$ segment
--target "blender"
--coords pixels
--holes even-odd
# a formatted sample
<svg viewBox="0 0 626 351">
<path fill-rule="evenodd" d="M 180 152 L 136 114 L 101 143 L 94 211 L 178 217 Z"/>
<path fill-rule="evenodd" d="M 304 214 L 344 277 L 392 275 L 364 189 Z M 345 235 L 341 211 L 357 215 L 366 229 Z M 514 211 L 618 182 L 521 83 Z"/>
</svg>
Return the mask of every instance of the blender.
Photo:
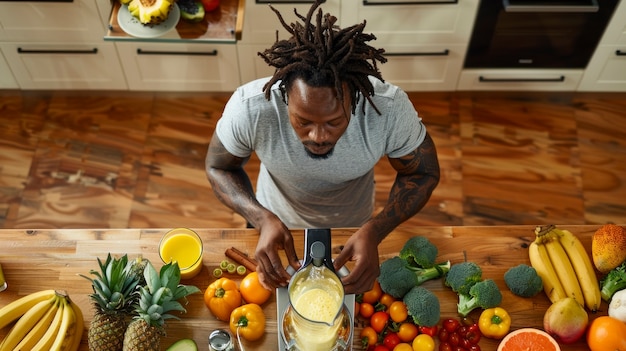
<svg viewBox="0 0 626 351">
<path fill-rule="evenodd" d="M 305 248 L 304 257 L 301 267 L 295 272 L 291 269 L 292 277 L 287 288 L 277 288 L 278 335 L 280 351 L 344 351 L 352 349 L 352 341 L 354 314 L 354 294 L 345 295 L 340 276 L 346 276 L 348 270 L 344 267 L 335 273 L 331 256 L 331 241 L 330 229 L 305 229 Z"/>
</svg>

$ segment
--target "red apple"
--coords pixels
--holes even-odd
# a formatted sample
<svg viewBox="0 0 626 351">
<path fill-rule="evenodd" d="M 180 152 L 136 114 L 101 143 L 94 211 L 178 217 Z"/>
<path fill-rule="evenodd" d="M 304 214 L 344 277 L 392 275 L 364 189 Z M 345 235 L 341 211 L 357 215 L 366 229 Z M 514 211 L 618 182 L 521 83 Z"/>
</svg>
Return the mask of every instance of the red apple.
<svg viewBox="0 0 626 351">
<path fill-rule="evenodd" d="M 206 12 L 212 11 L 216 9 L 220 4 L 220 0 L 201 0 L 201 1 Z"/>
<path fill-rule="evenodd" d="M 558 340 L 565 344 L 573 343 L 580 339 L 585 333 L 588 323 L 588 315 L 583 306 L 578 303 L 573 297 L 567 297 L 554 303 L 549 307 L 544 316 L 544 329 Z"/>
</svg>

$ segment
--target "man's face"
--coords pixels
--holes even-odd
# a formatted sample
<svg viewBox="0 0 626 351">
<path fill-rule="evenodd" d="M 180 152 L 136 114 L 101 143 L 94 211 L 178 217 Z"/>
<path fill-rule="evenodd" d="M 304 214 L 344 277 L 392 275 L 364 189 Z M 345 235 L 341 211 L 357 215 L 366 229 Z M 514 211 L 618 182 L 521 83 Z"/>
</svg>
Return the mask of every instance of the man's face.
<svg viewBox="0 0 626 351">
<path fill-rule="evenodd" d="M 309 155 L 314 158 L 326 158 L 330 156 L 336 143 L 346 130 L 350 119 L 350 101 L 346 95 L 344 106 L 336 95 L 335 89 L 328 87 L 312 87 L 305 84 L 301 79 L 296 79 L 292 85 L 291 89 L 288 93 L 288 109 L 290 122 Z"/>
</svg>

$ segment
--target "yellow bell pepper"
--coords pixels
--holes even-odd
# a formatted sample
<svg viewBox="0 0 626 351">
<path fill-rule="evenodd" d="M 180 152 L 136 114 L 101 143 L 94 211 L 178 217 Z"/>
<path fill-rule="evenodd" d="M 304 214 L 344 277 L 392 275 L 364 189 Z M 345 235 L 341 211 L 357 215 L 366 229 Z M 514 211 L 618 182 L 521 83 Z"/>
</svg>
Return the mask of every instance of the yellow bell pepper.
<svg viewBox="0 0 626 351">
<path fill-rule="evenodd" d="M 509 332 L 511 324 L 511 318 L 506 310 L 500 307 L 496 307 L 494 308 L 485 309 L 481 314 L 478 323 L 481 333 L 486 337 L 496 339 L 501 339 Z"/>
<path fill-rule="evenodd" d="M 259 305 L 252 303 L 251 303 L 240 306 L 232 311 L 229 324 L 231 332 L 236 335 L 239 333 L 245 340 L 253 341 L 262 337 L 265 331 L 265 315 L 262 309 Z"/>
</svg>

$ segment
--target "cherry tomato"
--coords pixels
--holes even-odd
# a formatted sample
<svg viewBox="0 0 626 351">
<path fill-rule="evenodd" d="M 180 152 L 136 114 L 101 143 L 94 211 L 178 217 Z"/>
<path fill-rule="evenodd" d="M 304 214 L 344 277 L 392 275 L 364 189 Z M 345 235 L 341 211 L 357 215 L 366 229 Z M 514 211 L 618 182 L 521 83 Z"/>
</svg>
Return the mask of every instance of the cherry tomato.
<svg viewBox="0 0 626 351">
<path fill-rule="evenodd" d="M 442 324 L 444 329 L 449 332 L 453 332 L 457 330 L 458 327 L 459 329 L 460 323 L 458 320 L 451 318 L 448 319 L 444 320 Z"/>
<path fill-rule="evenodd" d="M 413 350 L 418 351 L 434 351 L 435 347 L 435 343 L 433 338 L 429 335 L 425 334 L 419 334 L 414 340 L 412 344 L 413 348 Z"/>
<path fill-rule="evenodd" d="M 388 313 L 384 311 L 377 311 L 371 316 L 370 321 L 370 326 L 378 333 L 382 333 L 385 329 L 390 318 Z"/>
<path fill-rule="evenodd" d="M 396 300 L 392 295 L 385 293 L 383 293 L 379 299 L 380 304 L 384 305 L 386 308 L 388 310 L 393 302 L 397 301 Z"/>
<path fill-rule="evenodd" d="M 361 304 L 359 302 L 355 301 L 354 308 L 354 315 L 357 316 L 360 314 L 360 310 Z"/>
<path fill-rule="evenodd" d="M 368 291 L 362 294 L 362 302 L 367 303 L 374 305 L 378 302 L 381 297 L 383 293 L 379 283 L 377 279 L 374 283 L 373 287 Z"/>
<path fill-rule="evenodd" d="M 414 350 L 411 344 L 404 342 L 403 342 L 394 347 L 393 351 L 414 351 Z"/>
<path fill-rule="evenodd" d="M 479 327 L 476 323 L 472 325 L 467 327 L 464 334 L 462 334 L 463 338 L 463 339 L 468 340 L 469 344 L 472 345 L 478 344 L 479 340 L 480 340 L 482 335 L 480 331 Z"/>
<path fill-rule="evenodd" d="M 431 327 L 421 326 L 419 328 L 420 333 L 430 335 L 428 336 L 434 337 L 436 336 L 438 332 L 438 328 L 437 325 L 435 325 Z"/>
<path fill-rule="evenodd" d="M 406 306 L 404 302 L 399 300 L 391 303 L 388 309 L 390 317 L 394 322 L 399 323 L 403 322 L 407 319 L 408 315 L 408 311 Z"/>
<path fill-rule="evenodd" d="M 410 322 L 406 322 L 399 325 L 397 334 L 401 341 L 406 342 L 412 342 L 414 339 L 419 333 L 418 327 L 414 324 Z"/>
<path fill-rule="evenodd" d="M 401 341 L 399 337 L 396 333 L 392 332 L 389 332 L 383 339 L 383 344 L 391 350 L 393 350 L 397 345 L 401 343 Z"/>
<path fill-rule="evenodd" d="M 374 347 L 373 351 L 390 351 L 392 350 L 387 347 L 379 344 Z"/>
<path fill-rule="evenodd" d="M 378 341 L 378 336 L 376 332 L 372 327 L 368 326 L 367 326 L 362 329 L 360 334 L 360 338 L 365 349 L 366 347 L 375 345 Z"/>
<path fill-rule="evenodd" d="M 374 314 L 375 310 L 373 305 L 369 303 L 364 302 L 360 304 L 360 315 L 364 318 L 369 318 Z"/>
<path fill-rule="evenodd" d="M 449 344 L 446 342 L 440 342 L 438 350 L 441 351 L 454 351 L 453 347 Z"/>
</svg>

